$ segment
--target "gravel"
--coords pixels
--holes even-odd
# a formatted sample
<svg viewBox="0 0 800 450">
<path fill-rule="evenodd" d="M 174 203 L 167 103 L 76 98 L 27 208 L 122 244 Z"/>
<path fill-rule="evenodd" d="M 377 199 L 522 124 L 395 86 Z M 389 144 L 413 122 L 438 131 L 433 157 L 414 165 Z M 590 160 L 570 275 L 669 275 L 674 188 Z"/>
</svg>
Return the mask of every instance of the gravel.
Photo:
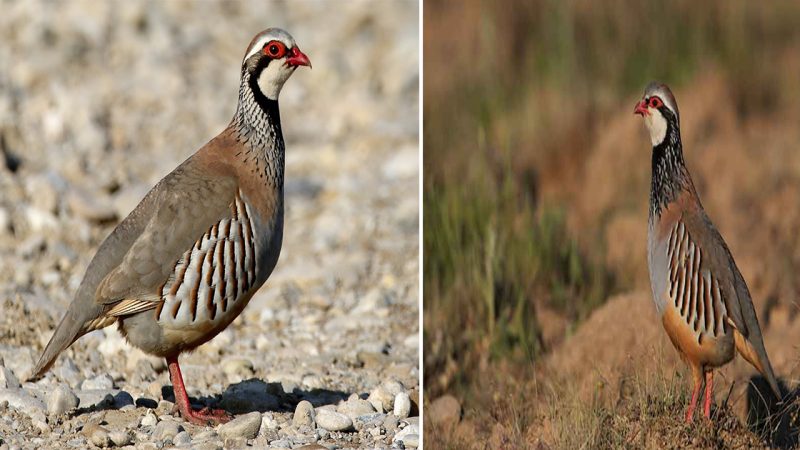
<svg viewBox="0 0 800 450">
<path fill-rule="evenodd" d="M 418 7 L 415 1 L 383 2 L 248 2 L 192 3 L 128 1 L 95 3 L 31 1 L 5 3 L 0 19 L 0 61 L 10 62 L 0 68 L 0 279 L 0 406 L 0 435 L 8 448 L 83 448 L 93 446 L 165 447 L 165 441 L 193 448 L 323 446 L 327 448 L 389 448 L 401 426 L 392 420 L 401 390 L 409 396 L 411 414 L 419 403 L 418 276 L 419 207 L 418 186 Z M 235 111 L 240 59 L 253 34 L 268 26 L 286 27 L 315 64 L 313 70 L 298 69 L 281 94 L 281 119 L 286 142 L 286 211 L 283 250 L 274 273 L 237 320 L 218 336 L 180 360 L 186 386 L 194 407 L 228 408 L 258 430 L 231 436 L 170 417 L 174 400 L 165 361 L 130 347 L 114 326 L 85 335 L 63 353 L 41 381 L 24 382 L 65 311 L 100 243 L 156 182 L 226 126 Z M 295 424 L 296 409 L 305 404 L 308 414 L 319 412 L 338 423 L 317 424 L 313 415 Z M 91 423 L 98 425 L 88 436 L 81 431 Z"/>
</svg>

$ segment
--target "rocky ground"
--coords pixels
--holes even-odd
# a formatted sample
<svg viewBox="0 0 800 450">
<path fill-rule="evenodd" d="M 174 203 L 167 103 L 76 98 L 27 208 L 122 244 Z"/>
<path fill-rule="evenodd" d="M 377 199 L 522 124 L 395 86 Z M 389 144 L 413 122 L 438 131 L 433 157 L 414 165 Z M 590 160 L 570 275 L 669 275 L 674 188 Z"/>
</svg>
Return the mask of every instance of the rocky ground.
<svg viewBox="0 0 800 450">
<path fill-rule="evenodd" d="M 46 1 L 0 1 L 0 246 L 0 448 L 170 447 L 197 448 L 410 448 L 419 443 L 418 324 L 418 11 L 416 2 L 163 2 L 69 2 L 54 8 Z M 283 252 L 275 272 L 238 319 L 218 337 L 181 360 L 190 396 L 199 405 L 223 406 L 238 414 L 235 421 L 213 429 L 193 426 L 171 415 L 173 398 L 164 362 L 128 346 L 114 328 L 86 335 L 62 355 L 43 381 L 23 382 L 68 304 L 98 244 L 160 178 L 226 126 L 235 109 L 240 60 L 252 35 L 271 25 L 288 29 L 314 64 L 313 70 L 298 70 L 282 92 L 281 113 L 287 147 L 286 224 Z"/>
</svg>

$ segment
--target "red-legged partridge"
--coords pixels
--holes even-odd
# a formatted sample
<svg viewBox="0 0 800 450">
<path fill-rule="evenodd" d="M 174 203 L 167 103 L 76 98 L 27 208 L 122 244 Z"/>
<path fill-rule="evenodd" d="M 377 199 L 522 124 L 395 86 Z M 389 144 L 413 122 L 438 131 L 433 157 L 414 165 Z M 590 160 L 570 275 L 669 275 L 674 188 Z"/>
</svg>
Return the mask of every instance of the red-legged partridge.
<svg viewBox="0 0 800 450">
<path fill-rule="evenodd" d="M 726 244 L 702 207 L 683 157 L 677 104 L 669 88 L 663 84 L 651 83 L 633 111 L 643 117 L 652 141 L 652 175 L 650 200 L 648 244 L 648 260 L 651 285 L 656 308 L 669 338 L 692 370 L 694 389 L 685 420 L 691 421 L 700 390 L 705 385 L 704 416 L 710 417 L 713 388 L 713 369 L 732 361 L 736 350 L 765 377 L 776 396 L 780 397 L 780 391 L 764 346 L 762 335 L 748 288 Z"/>
<path fill-rule="evenodd" d="M 159 182 L 103 242 L 90 264 L 73 300 L 33 371 L 32 379 L 40 378 L 51 366 L 59 354 L 84 334 L 116 323 L 128 342 L 148 353 L 166 358 L 175 395 L 176 408 L 186 420 L 200 425 L 227 421 L 230 417 L 222 410 L 192 410 L 178 364 L 178 356 L 208 341 L 229 325 L 241 312 L 255 292 L 267 279 L 278 261 L 283 235 L 284 144 L 279 116 L 278 95 L 284 83 L 299 66 L 310 66 L 310 61 L 287 32 L 273 27 L 256 35 L 248 47 L 242 65 L 238 104 L 234 117 L 228 127 Z"/>
</svg>

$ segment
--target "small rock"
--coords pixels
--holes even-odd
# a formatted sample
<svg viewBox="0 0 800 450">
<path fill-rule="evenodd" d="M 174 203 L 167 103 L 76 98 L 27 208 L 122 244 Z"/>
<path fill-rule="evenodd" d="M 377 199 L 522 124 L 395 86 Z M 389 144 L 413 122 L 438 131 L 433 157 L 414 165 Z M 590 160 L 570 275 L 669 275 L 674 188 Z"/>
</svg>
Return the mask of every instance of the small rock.
<svg viewBox="0 0 800 450">
<path fill-rule="evenodd" d="M 410 424 L 394 435 L 393 442 L 402 442 L 406 447 L 417 446 L 419 442 L 419 426 L 416 424 Z"/>
<path fill-rule="evenodd" d="M 168 439 L 171 440 L 179 433 L 185 429 L 182 426 L 176 422 L 171 420 L 165 420 L 158 422 L 153 433 L 153 438 L 157 440 L 161 440 L 163 441 Z"/>
<path fill-rule="evenodd" d="M 270 442 L 270 447 L 272 450 L 285 449 L 291 449 L 291 442 L 287 439 L 280 439 Z"/>
<path fill-rule="evenodd" d="M 395 395 L 393 412 L 394 416 L 395 416 L 401 419 L 408 417 L 411 409 L 411 402 L 408 393 L 404 392 L 400 392 Z"/>
<path fill-rule="evenodd" d="M 393 405 L 395 394 L 392 393 L 385 389 L 382 384 L 371 391 L 367 401 L 372 404 L 376 411 L 381 412 L 389 412 L 393 410 Z"/>
<path fill-rule="evenodd" d="M 273 414 L 268 412 L 263 415 L 262 420 L 261 430 L 275 430 L 279 428 L 279 424 L 273 416 Z"/>
<path fill-rule="evenodd" d="M 393 414 L 388 414 L 383 421 L 383 426 L 388 432 L 393 434 L 398 428 L 399 421 L 397 417 Z"/>
<path fill-rule="evenodd" d="M 121 391 L 115 395 L 113 400 L 114 404 L 114 408 L 119 409 L 129 405 L 134 405 L 134 400 L 130 393 L 123 391 Z"/>
<path fill-rule="evenodd" d="M 362 415 L 357 417 L 353 420 L 354 428 L 359 431 L 363 429 L 375 426 L 380 424 L 384 421 L 387 416 L 384 413 L 375 413 Z"/>
<path fill-rule="evenodd" d="M 197 433 L 194 437 L 194 441 L 201 441 L 214 440 L 219 437 L 218 433 L 212 429 L 208 429 Z"/>
<path fill-rule="evenodd" d="M 329 431 L 342 431 L 351 428 L 353 425 L 353 421 L 347 416 L 341 413 L 328 409 L 316 409 L 316 422 L 318 426 Z"/>
<path fill-rule="evenodd" d="M 40 415 L 44 416 L 46 409 L 44 402 L 32 396 L 22 389 L 18 388 L 19 389 L 0 389 L 0 403 L 5 402 L 11 407 L 23 412 L 29 416 L 32 417 Z"/>
<path fill-rule="evenodd" d="M 417 448 L 419 445 L 419 435 L 417 434 L 412 433 L 405 435 L 402 441 L 404 445 L 404 447 L 409 448 Z"/>
<path fill-rule="evenodd" d="M 104 427 L 98 426 L 90 433 L 89 438 L 93 445 L 100 447 L 107 447 L 111 446 L 111 440 L 108 431 Z"/>
<path fill-rule="evenodd" d="M 136 399 L 135 404 L 138 407 L 142 407 L 150 409 L 156 409 L 159 403 L 154 400 L 149 398 L 142 397 Z"/>
<path fill-rule="evenodd" d="M 261 414 L 258 412 L 253 412 L 248 414 L 240 416 L 225 424 L 220 425 L 217 430 L 218 434 L 224 439 L 237 438 L 252 439 L 257 436 L 261 425 Z"/>
<path fill-rule="evenodd" d="M 74 361 L 70 358 L 65 358 L 61 364 L 55 372 L 58 378 L 73 388 L 78 388 L 83 380 L 80 370 L 77 367 Z"/>
<path fill-rule="evenodd" d="M 114 385 L 113 378 L 109 374 L 105 373 L 85 380 L 81 383 L 81 390 L 109 390 L 113 389 Z"/>
<path fill-rule="evenodd" d="M 115 445 L 120 447 L 128 445 L 131 441 L 131 437 L 129 431 L 120 430 L 115 431 L 111 431 L 108 435 L 110 439 Z"/>
<path fill-rule="evenodd" d="M 67 385 L 61 384 L 51 391 L 47 397 L 47 410 L 49 415 L 58 415 L 63 414 L 75 408 L 77 408 L 80 402 L 79 399 L 71 389 Z"/>
<path fill-rule="evenodd" d="M 151 412 L 149 412 L 141 419 L 140 426 L 145 427 L 150 427 L 155 426 L 157 425 L 158 421 L 157 417 Z"/>
<path fill-rule="evenodd" d="M 114 405 L 114 396 L 115 392 L 110 390 L 78 390 L 76 393 L 80 401 L 80 405 L 85 408 L 89 408 L 94 407 L 98 409 Z"/>
<path fill-rule="evenodd" d="M 11 370 L 4 366 L 0 366 L 0 388 L 15 389 L 19 388 L 20 384 L 18 379 Z"/>
<path fill-rule="evenodd" d="M 344 414 L 352 419 L 354 419 L 359 416 L 376 412 L 371 403 L 358 397 L 358 395 L 354 394 L 348 398 L 348 400 L 338 405 L 337 410 L 340 413 Z"/>
<path fill-rule="evenodd" d="M 432 402 L 426 414 L 426 417 L 430 417 L 430 419 L 433 424 L 444 425 L 450 425 L 458 423 L 461 417 L 461 406 L 458 400 L 454 397 L 450 395 L 445 395 L 438 398 Z"/>
<path fill-rule="evenodd" d="M 295 427 L 299 428 L 303 426 L 314 427 L 315 421 L 315 412 L 312 404 L 305 399 L 297 404 L 294 414 L 292 422 Z"/>
<path fill-rule="evenodd" d="M 172 440 L 174 445 L 178 446 L 191 444 L 192 440 L 191 436 L 187 431 L 182 431 L 176 434 Z"/>
</svg>

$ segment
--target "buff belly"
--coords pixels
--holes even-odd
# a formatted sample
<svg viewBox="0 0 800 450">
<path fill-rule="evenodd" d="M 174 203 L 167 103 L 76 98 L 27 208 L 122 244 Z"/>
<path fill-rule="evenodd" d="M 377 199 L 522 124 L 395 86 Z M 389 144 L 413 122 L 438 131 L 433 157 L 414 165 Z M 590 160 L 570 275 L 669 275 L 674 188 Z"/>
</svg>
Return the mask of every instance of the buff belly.
<svg viewBox="0 0 800 450">
<path fill-rule="evenodd" d="M 722 366 L 733 359 L 735 352 L 735 348 L 732 328 L 726 324 L 724 332 L 715 336 L 702 330 L 698 332 L 692 329 L 676 309 L 667 307 L 662 316 L 662 323 L 671 341 L 686 362 L 690 364 L 705 368 L 712 368 Z"/>
</svg>

